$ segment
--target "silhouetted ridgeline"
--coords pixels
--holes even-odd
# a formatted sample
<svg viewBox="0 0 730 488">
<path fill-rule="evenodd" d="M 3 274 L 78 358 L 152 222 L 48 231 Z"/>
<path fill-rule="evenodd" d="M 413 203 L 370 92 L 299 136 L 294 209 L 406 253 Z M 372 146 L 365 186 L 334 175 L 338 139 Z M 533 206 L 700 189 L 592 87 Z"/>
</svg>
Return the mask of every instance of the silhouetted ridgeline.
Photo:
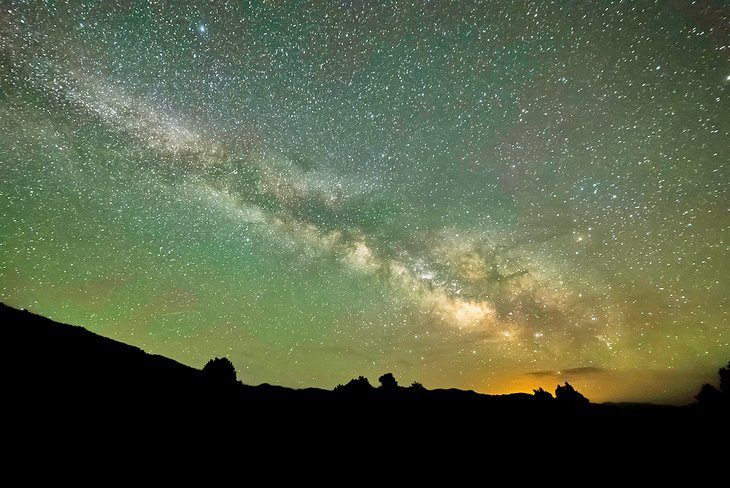
<svg viewBox="0 0 730 488">
<path fill-rule="evenodd" d="M 557 387 L 555 396 L 540 389 L 533 394 L 485 395 L 463 390 L 428 390 L 418 383 L 402 388 L 391 374 L 383 375 L 377 388 L 362 376 L 330 391 L 312 388 L 296 390 L 272 385 L 247 386 L 237 379 L 233 365 L 226 359 L 211 360 L 202 371 L 90 332 L 81 327 L 60 324 L 37 315 L 0 305 L 0 316 L 3 326 L 3 367 L 8 418 L 40 432 L 93 433 L 98 429 L 128 435 L 127 429 L 151 435 L 183 435 L 188 438 L 213 435 L 240 436 L 273 445 L 286 440 L 290 449 L 306 444 L 306 440 L 315 438 L 335 445 L 384 442 L 394 450 L 399 443 L 424 446 L 434 442 L 461 442 L 483 438 L 515 447 L 527 439 L 531 441 L 520 449 L 615 442 L 639 449 L 635 442 L 669 449 L 690 438 L 693 442 L 726 428 L 727 401 L 722 392 L 703 389 L 711 398 L 707 406 L 593 405 L 568 384 Z"/>
</svg>

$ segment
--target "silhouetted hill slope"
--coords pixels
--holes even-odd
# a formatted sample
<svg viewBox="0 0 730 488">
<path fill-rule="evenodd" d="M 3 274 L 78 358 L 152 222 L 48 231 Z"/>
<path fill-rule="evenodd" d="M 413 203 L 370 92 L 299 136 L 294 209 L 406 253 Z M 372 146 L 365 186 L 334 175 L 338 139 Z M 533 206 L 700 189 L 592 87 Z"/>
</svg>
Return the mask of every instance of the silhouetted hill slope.
<svg viewBox="0 0 730 488">
<path fill-rule="evenodd" d="M 306 450 L 314 438 L 330 447 L 379 444 L 386 451 L 407 445 L 418 450 L 434 444 L 474 442 L 486 439 L 504 449 L 538 450 L 589 446 L 602 449 L 611 443 L 623 444 L 623 449 L 674 449 L 703 441 L 726 427 L 727 416 L 709 415 L 695 407 L 674 407 L 643 405 L 597 405 L 520 393 L 508 395 L 486 395 L 455 389 L 428 390 L 422 387 L 372 387 L 366 379 L 355 380 L 332 391 L 313 388 L 299 390 L 265 384 L 251 387 L 235 381 L 214 381 L 202 371 L 98 335 L 77 326 L 66 325 L 0 304 L 6 406 L 10 407 L 4 417 L 45 434 L 60 431 L 63 435 L 120 436 L 151 434 L 167 439 L 206 439 L 217 436 L 242 437 L 264 449 L 277 449 L 284 441 L 290 450 Z"/>
<path fill-rule="evenodd" d="M 148 354 L 138 348 L 95 334 L 81 327 L 57 323 L 41 316 L 0 305 L 0 316 L 4 325 L 2 335 L 6 348 L 4 362 L 8 362 L 11 372 L 10 378 L 17 381 L 17 387 L 29 395 L 73 403 L 75 398 L 82 397 L 98 401 L 119 401 L 130 396 L 145 395 L 148 401 L 180 400 L 190 395 L 190 389 L 199 390 L 202 384 L 201 371 L 192 368 L 162 356 Z"/>
</svg>

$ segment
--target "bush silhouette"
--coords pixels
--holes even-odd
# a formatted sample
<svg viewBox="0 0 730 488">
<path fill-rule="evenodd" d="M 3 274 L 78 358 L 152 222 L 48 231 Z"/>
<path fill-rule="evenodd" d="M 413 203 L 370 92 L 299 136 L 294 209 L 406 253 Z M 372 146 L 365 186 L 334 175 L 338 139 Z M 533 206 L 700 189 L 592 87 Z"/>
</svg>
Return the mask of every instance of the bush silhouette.
<svg viewBox="0 0 730 488">
<path fill-rule="evenodd" d="M 717 404 L 721 402 L 723 398 L 723 393 L 719 390 L 713 386 L 709 384 L 704 384 L 701 388 L 700 392 L 695 396 L 696 401 L 703 405 L 713 405 Z"/>
<path fill-rule="evenodd" d="M 558 385 L 555 391 L 555 398 L 564 405 L 579 406 L 587 405 L 590 403 L 588 399 L 576 390 L 567 382 L 565 382 L 564 386 Z"/>
<path fill-rule="evenodd" d="M 719 389 L 709 384 L 705 384 L 702 386 L 700 391 L 695 397 L 698 403 L 707 406 L 717 406 L 721 404 L 730 402 L 730 363 L 729 361 L 728 366 L 720 368 L 718 372 L 720 377 L 720 387 Z"/>
<path fill-rule="evenodd" d="M 363 376 L 359 376 L 358 378 L 350 380 L 346 385 L 339 385 L 335 388 L 335 392 L 336 391 L 351 393 L 366 393 L 371 391 L 374 389 L 367 378 Z"/>
<path fill-rule="evenodd" d="M 533 389 L 533 395 L 536 400 L 541 401 L 551 401 L 554 399 L 553 395 L 541 387 L 537 389 Z"/>
<path fill-rule="evenodd" d="M 209 360 L 204 367 L 202 371 L 205 377 L 211 381 L 219 384 L 234 383 L 237 381 L 237 376 L 235 368 L 229 359 L 224 357 L 225 358 L 217 358 Z"/>
<path fill-rule="evenodd" d="M 424 386 L 419 382 L 414 381 L 411 385 L 410 388 L 413 390 L 420 391 L 424 391 L 426 390 Z"/>
<path fill-rule="evenodd" d="M 727 366 L 719 369 L 720 383 L 720 391 L 726 396 L 730 395 L 730 360 Z"/>
<path fill-rule="evenodd" d="M 393 390 L 397 388 L 398 384 L 394 377 L 392 373 L 387 373 L 378 378 L 381 385 L 380 388 L 384 390 Z"/>
</svg>

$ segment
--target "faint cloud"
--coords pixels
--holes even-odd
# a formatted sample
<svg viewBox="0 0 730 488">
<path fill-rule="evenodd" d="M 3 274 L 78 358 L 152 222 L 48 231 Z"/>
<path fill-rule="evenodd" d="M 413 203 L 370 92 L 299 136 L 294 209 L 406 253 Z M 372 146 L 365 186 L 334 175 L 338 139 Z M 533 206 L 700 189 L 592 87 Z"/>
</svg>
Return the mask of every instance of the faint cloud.
<svg viewBox="0 0 730 488">
<path fill-rule="evenodd" d="M 528 376 L 539 377 L 552 377 L 575 376 L 588 375 L 601 374 L 606 372 L 606 370 L 598 367 L 575 367 L 577 368 L 572 368 L 557 370 L 550 370 L 531 372 L 527 373 Z"/>
</svg>

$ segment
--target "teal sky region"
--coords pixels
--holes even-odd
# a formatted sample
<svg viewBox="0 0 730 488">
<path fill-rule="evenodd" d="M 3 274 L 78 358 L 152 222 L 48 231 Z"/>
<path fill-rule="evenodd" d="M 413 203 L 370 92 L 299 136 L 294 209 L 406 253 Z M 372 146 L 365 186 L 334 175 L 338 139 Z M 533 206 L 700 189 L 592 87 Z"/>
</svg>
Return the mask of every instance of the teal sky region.
<svg viewBox="0 0 730 488">
<path fill-rule="evenodd" d="M 404 385 L 418 380 L 428 388 L 455 387 L 490 393 L 525 391 L 568 381 L 592 400 L 687 403 L 730 357 L 729 283 L 730 175 L 730 6 L 724 1 L 325 1 L 48 1 L 5 1 L 0 4 L 0 297 L 2 301 L 201 367 L 212 357 L 230 357 L 244 382 L 331 388 L 361 374 L 373 380 L 388 370 Z"/>
</svg>

